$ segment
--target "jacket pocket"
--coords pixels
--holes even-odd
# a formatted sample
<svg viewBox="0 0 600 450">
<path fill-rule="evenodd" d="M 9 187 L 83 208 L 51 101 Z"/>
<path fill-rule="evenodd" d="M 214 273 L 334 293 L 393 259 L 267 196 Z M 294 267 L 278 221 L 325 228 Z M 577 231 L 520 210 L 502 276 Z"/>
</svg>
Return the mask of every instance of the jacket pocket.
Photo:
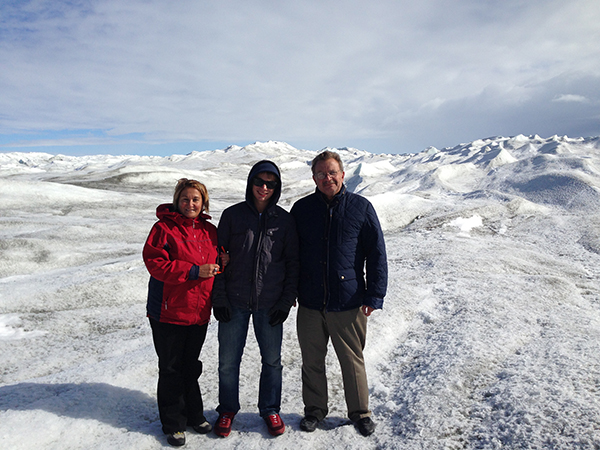
<svg viewBox="0 0 600 450">
<path fill-rule="evenodd" d="M 354 270 L 350 269 L 347 269 L 343 270 L 339 270 L 338 273 L 338 279 L 340 283 L 349 282 L 353 281 L 351 280 L 356 280 L 356 274 Z"/>
<path fill-rule="evenodd" d="M 355 270 L 351 269 L 346 269 L 337 271 L 338 277 L 337 293 L 332 290 L 332 299 L 336 297 L 340 309 L 345 310 L 357 307 L 362 303 L 362 298 L 364 294 L 360 288 L 362 283 Z"/>
</svg>

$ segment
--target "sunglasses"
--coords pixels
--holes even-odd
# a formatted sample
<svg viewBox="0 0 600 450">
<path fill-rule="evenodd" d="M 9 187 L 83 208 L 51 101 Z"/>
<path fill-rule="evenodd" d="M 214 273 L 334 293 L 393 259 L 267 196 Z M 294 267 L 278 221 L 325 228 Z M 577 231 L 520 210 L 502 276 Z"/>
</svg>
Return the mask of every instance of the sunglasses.
<svg viewBox="0 0 600 450">
<path fill-rule="evenodd" d="M 259 177 L 255 177 L 253 180 L 253 185 L 256 186 L 261 187 L 264 185 L 269 189 L 274 189 L 278 186 L 278 182 L 277 180 L 269 181 L 263 179 Z"/>
</svg>

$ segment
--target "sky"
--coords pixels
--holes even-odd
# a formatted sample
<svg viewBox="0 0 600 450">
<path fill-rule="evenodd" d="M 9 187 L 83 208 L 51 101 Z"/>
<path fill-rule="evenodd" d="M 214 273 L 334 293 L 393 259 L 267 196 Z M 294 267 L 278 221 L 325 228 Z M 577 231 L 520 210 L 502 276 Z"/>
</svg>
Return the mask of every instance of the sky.
<svg viewBox="0 0 600 450">
<path fill-rule="evenodd" d="M 376 153 L 414 153 L 431 146 L 444 148 L 486 137 L 525 135 L 584 137 L 600 135 L 600 3 L 596 0 L 423 0 L 419 2 L 403 0 L 307 0 L 301 1 L 243 0 L 200 1 L 190 0 L 3 0 L 0 9 L 0 152 L 33 151 L 66 154 L 140 154 L 164 156 L 274 140 L 307 150 L 349 147 Z"/>
</svg>

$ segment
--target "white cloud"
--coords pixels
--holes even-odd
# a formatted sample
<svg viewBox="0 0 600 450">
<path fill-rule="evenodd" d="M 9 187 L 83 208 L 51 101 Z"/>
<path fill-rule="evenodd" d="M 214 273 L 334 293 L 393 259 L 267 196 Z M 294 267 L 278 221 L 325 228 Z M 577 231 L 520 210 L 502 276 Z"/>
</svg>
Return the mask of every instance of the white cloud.
<svg viewBox="0 0 600 450">
<path fill-rule="evenodd" d="M 586 103 L 590 101 L 585 97 L 580 95 L 566 94 L 561 94 L 553 99 L 552 101 L 559 102 L 573 102 Z"/>
<path fill-rule="evenodd" d="M 0 60 L 6 61 L 0 74 L 0 134 L 54 130 L 101 130 L 112 136 L 140 133 L 147 141 L 184 140 L 284 140 L 297 142 L 319 142 L 318 148 L 333 144 L 353 146 L 359 141 L 367 150 L 384 151 L 389 147 L 418 151 L 430 145 L 445 146 L 457 144 L 454 135 L 474 139 L 489 134 L 518 134 L 524 130 L 513 122 L 527 122 L 529 112 L 544 115 L 547 101 L 528 104 L 527 112 L 515 108 L 510 96 L 531 91 L 572 70 L 593 77 L 600 74 L 600 60 L 595 38 L 599 38 L 600 4 L 586 1 L 494 1 L 464 0 L 450 3 L 437 0 L 415 2 L 387 0 L 337 2 L 332 0 L 276 3 L 266 1 L 178 2 L 132 0 L 125 2 L 115 0 L 83 2 L 41 0 L 0 5 L 3 29 L 0 33 Z M 507 110 L 485 120 L 480 114 L 473 124 L 463 106 L 452 114 L 452 136 L 440 131 L 438 117 L 454 105 L 467 105 L 499 86 L 510 95 L 492 107 Z M 582 95 L 575 84 L 568 90 L 548 92 L 552 100 L 564 94 Z M 509 120 L 497 121 L 502 116 L 516 116 Z M 565 126 L 559 120 L 549 126 Z"/>
</svg>

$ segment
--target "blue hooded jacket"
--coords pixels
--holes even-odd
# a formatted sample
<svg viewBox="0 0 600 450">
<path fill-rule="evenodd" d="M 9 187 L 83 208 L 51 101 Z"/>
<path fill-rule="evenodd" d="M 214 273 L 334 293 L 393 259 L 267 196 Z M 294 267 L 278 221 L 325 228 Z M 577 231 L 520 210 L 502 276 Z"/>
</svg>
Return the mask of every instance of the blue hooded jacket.
<svg viewBox="0 0 600 450">
<path fill-rule="evenodd" d="M 281 181 L 277 185 L 266 209 L 260 215 L 254 204 L 252 189 L 252 182 L 255 176 L 263 172 L 274 173 L 281 180 L 280 170 L 273 162 L 264 160 L 255 164 L 248 175 L 245 201 L 234 205 L 224 210 L 218 225 L 218 243 L 230 254 L 230 262 L 226 267 L 223 274 L 216 276 L 213 292 L 213 307 L 225 306 L 253 310 L 264 309 L 289 311 L 296 299 L 299 272 L 298 249 L 298 239 L 294 220 L 290 214 L 276 204 L 281 195 Z"/>
</svg>

